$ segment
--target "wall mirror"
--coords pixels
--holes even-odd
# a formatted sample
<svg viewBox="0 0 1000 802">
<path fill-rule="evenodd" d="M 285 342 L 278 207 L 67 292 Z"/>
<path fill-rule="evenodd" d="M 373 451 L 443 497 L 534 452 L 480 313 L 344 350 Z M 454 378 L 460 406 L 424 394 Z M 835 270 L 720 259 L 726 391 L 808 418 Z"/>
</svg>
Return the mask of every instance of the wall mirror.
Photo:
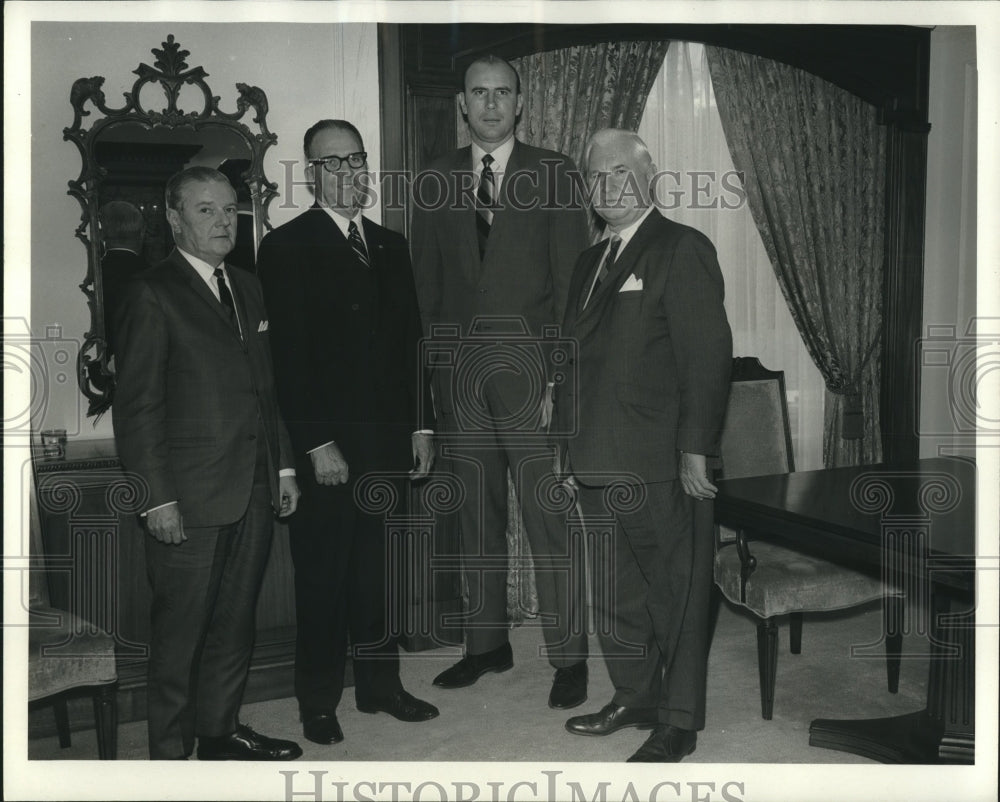
<svg viewBox="0 0 1000 802">
<path fill-rule="evenodd" d="M 109 317 L 108 300 L 124 277 L 102 269 L 106 249 L 99 211 L 109 201 L 125 201 L 140 211 L 145 232 L 139 256 L 146 265 L 157 264 L 174 246 L 163 206 L 166 180 L 178 170 L 195 165 L 211 166 L 224 172 L 236 188 L 239 207 L 237 245 L 227 261 L 253 271 L 255 249 L 270 226 L 267 207 L 277 194 L 277 185 L 267 180 L 263 168 L 264 153 L 278 138 L 267 129 L 268 98 L 261 88 L 237 82 L 233 98 L 225 100 L 214 94 L 205 80 L 209 75 L 202 66 L 188 66 L 189 53 L 170 34 L 159 48 L 152 48 L 153 66 L 142 63 L 132 72 L 138 76 L 121 107 L 109 107 L 103 90 L 104 76 L 81 77 L 74 82 L 69 96 L 74 115 L 72 125 L 64 129 L 64 138 L 77 144 L 82 162 L 80 177 L 69 181 L 69 192 L 82 206 L 81 222 L 75 232 L 88 251 L 87 273 L 80 286 L 90 309 L 91 323 L 80 349 L 77 368 L 80 389 L 89 401 L 88 415 L 99 415 L 111 406 L 114 389 L 114 359 L 108 343 Z"/>
</svg>

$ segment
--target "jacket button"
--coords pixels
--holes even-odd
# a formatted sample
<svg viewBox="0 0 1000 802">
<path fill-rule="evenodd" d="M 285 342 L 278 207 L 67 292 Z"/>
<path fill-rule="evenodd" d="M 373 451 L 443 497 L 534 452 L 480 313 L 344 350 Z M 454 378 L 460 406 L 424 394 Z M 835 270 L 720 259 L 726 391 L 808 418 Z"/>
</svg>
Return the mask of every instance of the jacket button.
<svg viewBox="0 0 1000 802">
<path fill-rule="evenodd" d="M 252 441 L 257 439 L 255 434 L 251 434 L 248 436 L 248 440 Z"/>
<path fill-rule="evenodd" d="M 359 304 L 355 303 L 350 307 L 355 311 L 358 311 L 360 307 Z"/>
<path fill-rule="evenodd" d="M 484 294 L 488 291 L 484 288 L 480 288 L 479 291 L 482 294 Z"/>
</svg>

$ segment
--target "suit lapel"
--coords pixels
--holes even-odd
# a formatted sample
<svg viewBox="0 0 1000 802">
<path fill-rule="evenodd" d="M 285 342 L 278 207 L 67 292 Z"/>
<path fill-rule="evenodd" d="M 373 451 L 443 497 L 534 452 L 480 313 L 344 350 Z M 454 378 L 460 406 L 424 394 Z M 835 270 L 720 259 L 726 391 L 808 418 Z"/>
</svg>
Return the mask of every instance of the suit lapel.
<svg viewBox="0 0 1000 802">
<path fill-rule="evenodd" d="M 472 283 L 478 282 L 481 266 L 476 228 L 475 193 L 471 197 L 458 204 L 458 208 L 451 212 L 455 221 L 455 242 L 460 244 L 458 250 L 463 256 L 461 260 L 463 270 Z M 447 187 L 446 195 L 449 203 L 458 200 L 456 190 L 460 184 L 455 172 L 467 172 L 473 169 L 471 145 L 457 151 L 451 170 L 451 175 L 444 177 L 453 184 Z"/>
<path fill-rule="evenodd" d="M 637 262 L 639 256 L 644 250 L 648 241 L 654 237 L 661 215 L 654 209 L 626 245 L 619 253 L 614 263 L 610 266 L 607 277 L 596 290 L 590 300 L 585 311 L 592 310 L 600 299 L 613 292 L 617 293 Z M 602 249 L 601 258 L 605 253 Z"/>
<path fill-rule="evenodd" d="M 205 304 L 209 306 L 214 314 L 222 321 L 234 337 L 239 337 L 231 326 L 228 312 L 214 295 L 205 282 L 192 265 L 175 248 L 168 258 L 177 269 L 178 274 L 181 278 Z"/>
</svg>

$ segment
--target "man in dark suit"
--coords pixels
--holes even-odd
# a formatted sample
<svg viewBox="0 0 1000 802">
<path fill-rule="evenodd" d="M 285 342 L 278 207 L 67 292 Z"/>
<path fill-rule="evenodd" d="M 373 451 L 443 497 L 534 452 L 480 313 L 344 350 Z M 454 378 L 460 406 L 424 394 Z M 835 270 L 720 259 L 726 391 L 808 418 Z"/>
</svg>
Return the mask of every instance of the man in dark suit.
<svg viewBox="0 0 1000 802">
<path fill-rule="evenodd" d="M 288 437 L 278 412 L 262 291 L 255 278 L 224 264 L 235 237 L 236 195 L 224 175 L 205 167 L 193 167 L 172 176 L 166 187 L 167 218 L 177 245 L 167 259 L 132 281 L 119 320 L 119 354 L 113 420 L 119 453 L 126 469 L 141 476 L 147 496 L 145 545 L 152 596 L 148 697 L 149 746 L 151 759 L 187 758 L 197 735 L 200 760 L 290 760 L 302 755 L 297 743 L 262 736 L 237 720 L 249 666 L 255 629 L 255 607 L 273 536 L 273 509 L 283 516 L 295 512 L 298 494 Z"/>
<path fill-rule="evenodd" d="M 450 326 L 458 333 L 454 363 L 449 370 L 435 369 L 432 377 L 439 425 L 448 440 L 449 461 L 467 496 L 459 514 L 464 575 L 468 591 L 468 608 L 464 618 L 465 656 L 433 681 L 442 688 L 457 688 L 474 684 L 482 674 L 508 670 L 514 664 L 508 638 L 506 578 L 507 472 L 513 477 L 533 558 L 540 614 L 550 621 L 543 628 L 548 659 L 556 672 L 548 703 L 555 708 L 570 708 L 585 701 L 587 684 L 582 568 L 568 567 L 567 558 L 580 552 L 570 548 L 565 516 L 538 502 L 551 475 L 551 454 L 545 442 L 555 370 L 547 362 L 552 352 L 544 337 L 546 327 L 557 329 L 563 314 L 574 260 L 588 242 L 586 212 L 574 193 L 572 161 L 562 154 L 529 146 L 513 138 L 522 103 L 518 74 L 508 62 L 490 55 L 469 65 L 458 102 L 469 123 L 472 145 L 438 160 L 414 182 L 413 244 L 414 266 L 424 322 L 433 336 L 437 327 Z M 534 364 L 525 364 L 526 345 L 536 344 Z"/>
<path fill-rule="evenodd" d="M 305 133 L 306 176 L 312 184 L 316 204 L 263 239 L 257 258 L 270 318 L 279 401 L 289 427 L 303 489 L 302 506 L 290 525 L 296 591 L 297 633 L 295 688 L 306 739 L 327 745 L 344 739 L 335 711 L 342 695 L 349 634 L 352 647 L 356 704 L 364 712 L 384 711 L 402 721 L 424 721 L 438 716 L 437 708 L 407 693 L 400 682 L 397 638 L 388 619 L 389 603 L 399 592 L 388 584 L 389 565 L 385 520 L 356 499 L 355 489 L 363 475 L 376 471 L 395 484 L 398 498 L 406 498 L 401 478 L 413 467 L 412 479 L 424 478 L 433 463 L 432 420 L 418 415 L 431 407 L 420 395 L 430 389 L 420 382 L 417 358 L 421 326 L 406 239 L 361 216 L 368 162 L 360 133 L 347 121 L 322 119 Z"/>
<path fill-rule="evenodd" d="M 105 326 L 105 335 L 108 346 L 108 358 L 115 352 L 115 326 L 125 289 L 130 279 L 149 267 L 142 255 L 145 232 L 145 222 L 140 210 L 130 203 L 123 201 L 110 201 L 100 208 L 99 215 L 101 236 L 104 252 L 101 262 Z"/>
<path fill-rule="evenodd" d="M 704 719 L 709 597 L 712 580 L 712 502 L 716 489 L 708 477 L 709 461 L 717 454 L 728 392 L 732 342 L 723 302 L 723 279 L 712 244 L 697 230 L 666 220 L 650 202 L 650 185 L 656 169 L 642 140 L 632 132 L 610 129 L 596 133 L 588 143 L 586 168 L 596 212 L 606 220 L 611 236 L 580 255 L 570 289 L 565 330 L 578 341 L 578 394 L 572 390 L 557 395 L 555 417 L 575 416 L 578 434 L 562 443 L 562 469 L 577 487 L 586 530 L 599 529 L 609 512 L 617 524 L 608 558 L 598 559 L 593 573 L 595 610 L 601 645 L 615 690 L 614 699 L 598 713 L 569 718 L 566 729 L 580 735 L 605 735 L 627 726 L 653 727 L 653 734 L 629 761 L 675 762 L 692 752 Z M 617 482 L 625 493 L 605 492 Z"/>
</svg>

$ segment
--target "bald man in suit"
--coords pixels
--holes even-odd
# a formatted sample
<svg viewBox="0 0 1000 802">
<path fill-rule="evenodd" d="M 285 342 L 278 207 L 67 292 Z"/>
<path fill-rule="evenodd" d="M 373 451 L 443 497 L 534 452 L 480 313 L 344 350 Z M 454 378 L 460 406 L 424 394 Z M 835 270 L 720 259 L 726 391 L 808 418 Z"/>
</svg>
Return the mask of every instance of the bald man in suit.
<svg viewBox="0 0 1000 802">
<path fill-rule="evenodd" d="M 511 64 L 492 55 L 474 61 L 466 70 L 459 103 L 468 120 L 472 144 L 440 159 L 416 179 L 412 250 L 422 315 L 428 331 L 455 330 L 455 362 L 450 369 L 434 369 L 432 378 L 437 416 L 451 469 L 462 484 L 466 498 L 459 513 L 463 567 L 469 598 L 464 617 L 465 657 L 434 679 L 435 685 L 448 689 L 470 686 L 485 674 L 512 668 L 506 589 L 508 470 L 514 482 L 533 559 L 547 657 L 555 673 L 548 703 L 553 708 L 571 708 L 586 700 L 587 677 L 582 565 L 571 559 L 579 554 L 569 543 L 565 514 L 545 504 L 552 463 L 545 436 L 551 408 L 551 384 L 556 378 L 546 334 L 559 328 L 575 257 L 588 243 L 587 215 L 574 193 L 572 160 L 562 154 L 529 146 L 513 137 L 522 102 L 519 77 Z M 442 203 L 431 202 L 444 184 Z"/>
<path fill-rule="evenodd" d="M 577 735 L 604 736 L 626 727 L 652 728 L 653 732 L 629 762 L 677 762 L 695 750 L 696 731 L 704 727 L 709 598 L 712 582 L 713 520 L 712 501 L 716 491 L 707 471 L 716 457 L 729 388 L 732 341 L 723 301 L 725 288 L 713 245 L 698 231 L 665 219 L 651 203 L 650 186 L 657 171 L 643 141 L 633 132 L 611 129 L 596 132 L 587 144 L 586 169 L 596 212 L 606 221 L 611 236 L 581 254 L 573 276 L 565 318 L 565 333 L 578 341 L 578 390 L 557 394 L 555 418 L 574 417 L 577 434 L 560 442 L 561 459 L 556 467 L 578 491 L 586 531 L 601 529 L 611 514 L 615 524 L 612 555 L 593 570 L 596 619 L 609 623 L 599 629 L 601 647 L 616 692 L 600 712 L 569 718 L 565 728 Z M 607 493 L 608 485 L 622 482 L 628 493 Z"/>
</svg>

